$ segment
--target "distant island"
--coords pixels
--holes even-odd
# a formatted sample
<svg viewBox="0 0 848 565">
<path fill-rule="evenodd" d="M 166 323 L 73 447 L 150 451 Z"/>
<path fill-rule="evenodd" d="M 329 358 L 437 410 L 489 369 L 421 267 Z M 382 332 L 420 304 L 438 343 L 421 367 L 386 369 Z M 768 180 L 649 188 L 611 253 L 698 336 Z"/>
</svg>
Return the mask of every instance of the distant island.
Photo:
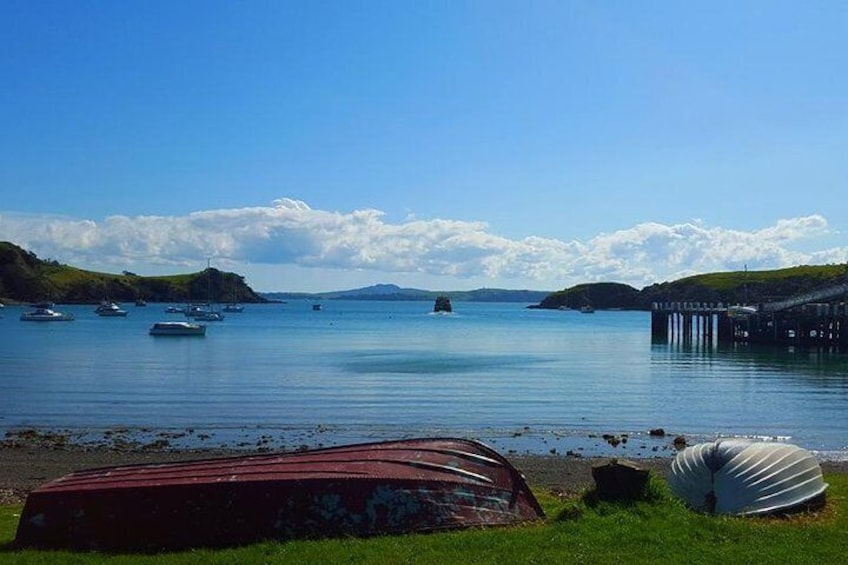
<svg viewBox="0 0 848 565">
<path fill-rule="evenodd" d="M 8 242 L 0 242 L 0 300 L 7 302 L 25 302 L 48 301 L 63 303 L 95 303 L 105 299 L 120 301 L 178 302 L 205 301 L 211 293 L 217 302 L 256 303 L 302 299 L 329 300 L 432 301 L 441 295 L 449 297 L 452 302 L 514 302 L 530 304 L 529 308 L 554 309 L 578 309 L 587 306 L 597 309 L 649 310 L 655 302 L 698 302 L 734 304 L 753 304 L 784 299 L 848 280 L 848 265 L 801 266 L 769 271 L 737 271 L 697 275 L 638 289 L 622 283 L 606 282 L 580 284 L 558 291 L 511 290 L 487 288 L 465 291 L 433 291 L 402 287 L 392 284 L 380 284 L 357 289 L 318 293 L 256 292 L 245 283 L 243 276 L 210 268 L 194 273 L 149 277 L 126 271 L 120 274 L 98 273 L 39 259 L 35 254 Z"/>
<path fill-rule="evenodd" d="M 608 282 L 581 284 L 549 294 L 538 304 L 529 307 L 547 309 L 579 309 L 584 306 L 590 306 L 596 309 L 617 309 L 650 310 L 653 303 L 672 302 L 691 302 L 737 304 L 755 304 L 782 300 L 828 286 L 845 282 L 848 278 L 848 264 L 801 266 L 775 270 L 722 272 L 691 276 L 673 281 L 650 285 L 640 290 L 625 284 Z"/>
<path fill-rule="evenodd" d="M 402 288 L 393 284 L 380 284 L 362 288 L 320 293 L 292 293 L 280 292 L 260 293 L 263 297 L 275 301 L 300 299 L 335 300 L 367 300 L 390 301 L 433 301 L 441 295 L 449 296 L 452 301 L 487 302 L 519 302 L 530 303 L 539 302 L 549 295 L 551 291 L 492 289 L 488 288 L 466 291 L 433 291 L 410 288 Z"/>
</svg>

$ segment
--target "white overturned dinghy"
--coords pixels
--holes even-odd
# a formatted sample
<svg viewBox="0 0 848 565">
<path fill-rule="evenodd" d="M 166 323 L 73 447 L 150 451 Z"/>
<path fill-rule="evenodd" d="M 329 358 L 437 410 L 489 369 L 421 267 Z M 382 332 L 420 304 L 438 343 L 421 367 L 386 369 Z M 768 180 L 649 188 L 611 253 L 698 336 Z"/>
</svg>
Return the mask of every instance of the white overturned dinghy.
<svg viewBox="0 0 848 565">
<path fill-rule="evenodd" d="M 790 512 L 821 500 L 828 485 L 824 482 L 820 465 L 809 451 L 791 444 L 734 439 L 720 439 L 714 442 L 698 444 L 687 448 L 679 453 L 673 462 L 668 480 L 673 492 L 695 510 L 728 515 L 759 515 Z"/>
</svg>

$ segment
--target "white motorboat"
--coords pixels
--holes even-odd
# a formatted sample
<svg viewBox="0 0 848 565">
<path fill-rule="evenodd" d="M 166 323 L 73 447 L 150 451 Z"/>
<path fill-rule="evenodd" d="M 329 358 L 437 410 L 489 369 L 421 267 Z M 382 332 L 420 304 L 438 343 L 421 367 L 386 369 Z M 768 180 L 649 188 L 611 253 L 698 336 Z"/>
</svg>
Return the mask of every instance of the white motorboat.
<svg viewBox="0 0 848 565">
<path fill-rule="evenodd" d="M 108 301 L 104 301 L 94 310 L 98 315 L 104 317 L 127 317 L 127 311 L 120 308 L 116 303 Z"/>
<path fill-rule="evenodd" d="M 223 311 L 230 313 L 240 313 L 244 311 L 244 306 L 234 303 L 229 303 L 223 307 Z"/>
<path fill-rule="evenodd" d="M 210 303 L 206 303 L 202 304 L 191 304 L 186 308 L 185 315 L 186 317 L 191 318 L 197 321 L 222 321 L 224 318 L 223 314 L 216 312 Z"/>
<path fill-rule="evenodd" d="M 203 311 L 194 313 L 191 317 L 196 321 L 222 321 L 224 318 L 223 314 L 211 310 L 209 311 Z"/>
<path fill-rule="evenodd" d="M 735 305 L 733 306 L 727 306 L 727 312 L 728 316 L 734 318 L 746 318 L 758 312 L 758 308 L 751 306 Z"/>
<path fill-rule="evenodd" d="M 149 334 L 155 336 L 204 336 L 206 332 L 206 327 L 205 325 L 188 322 L 170 321 L 164 322 L 157 322 L 149 329 Z"/>
<path fill-rule="evenodd" d="M 222 313 L 216 312 L 212 298 L 212 271 L 208 260 L 206 269 L 208 302 L 204 303 L 189 304 L 185 311 L 185 316 L 196 321 L 203 321 L 210 322 L 221 321 L 225 318 Z"/>
<path fill-rule="evenodd" d="M 20 321 L 36 321 L 40 322 L 61 321 L 73 321 L 75 317 L 71 314 L 69 314 L 58 312 L 45 305 L 36 305 L 33 311 L 21 313 Z"/>
</svg>

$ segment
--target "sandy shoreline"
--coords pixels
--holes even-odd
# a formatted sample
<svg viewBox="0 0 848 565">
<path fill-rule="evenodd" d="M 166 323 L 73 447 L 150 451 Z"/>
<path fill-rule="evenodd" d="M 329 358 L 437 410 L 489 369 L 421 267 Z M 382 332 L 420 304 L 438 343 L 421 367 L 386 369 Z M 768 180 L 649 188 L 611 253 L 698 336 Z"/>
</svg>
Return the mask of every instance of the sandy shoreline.
<svg viewBox="0 0 848 565">
<path fill-rule="evenodd" d="M 148 463 L 157 463 L 249 454 L 256 452 L 228 450 L 181 451 L 92 449 L 77 447 L 54 448 L 22 446 L 18 447 L 0 447 L 0 504 L 22 504 L 30 491 L 47 482 L 74 471 L 107 466 Z M 523 473 L 531 486 L 569 494 L 579 492 L 594 485 L 590 471 L 593 464 L 604 462 L 609 458 L 587 458 L 553 455 L 519 455 L 511 454 L 506 457 Z M 672 457 L 636 459 L 639 465 L 664 477 L 670 467 Z M 826 461 L 821 463 L 824 473 L 848 473 L 848 461 Z"/>
</svg>

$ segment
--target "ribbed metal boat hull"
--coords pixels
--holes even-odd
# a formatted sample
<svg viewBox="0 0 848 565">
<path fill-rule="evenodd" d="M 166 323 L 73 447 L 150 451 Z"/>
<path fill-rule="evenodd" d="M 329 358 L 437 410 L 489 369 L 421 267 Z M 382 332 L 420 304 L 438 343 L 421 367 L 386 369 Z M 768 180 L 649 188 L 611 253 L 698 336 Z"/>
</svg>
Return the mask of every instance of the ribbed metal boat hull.
<svg viewBox="0 0 848 565">
<path fill-rule="evenodd" d="M 679 453 L 673 461 L 669 481 L 672 490 L 693 509 L 723 514 L 740 515 L 756 515 L 790 511 L 823 495 L 828 486 L 823 480 L 821 467 L 810 452 L 794 445 L 772 442 L 758 442 L 730 439 L 691 446 Z"/>
<path fill-rule="evenodd" d="M 521 523 L 545 516 L 520 473 L 505 459 L 481 443 L 455 439 L 430 439 L 366 444 L 296 453 L 202 460 L 193 462 L 103 468 L 73 473 L 40 487 L 28 496 L 17 532 L 16 545 L 29 547 L 95 549 L 112 551 L 174 549 L 192 547 L 235 545 L 259 540 L 350 535 L 363 536 Z"/>
</svg>

